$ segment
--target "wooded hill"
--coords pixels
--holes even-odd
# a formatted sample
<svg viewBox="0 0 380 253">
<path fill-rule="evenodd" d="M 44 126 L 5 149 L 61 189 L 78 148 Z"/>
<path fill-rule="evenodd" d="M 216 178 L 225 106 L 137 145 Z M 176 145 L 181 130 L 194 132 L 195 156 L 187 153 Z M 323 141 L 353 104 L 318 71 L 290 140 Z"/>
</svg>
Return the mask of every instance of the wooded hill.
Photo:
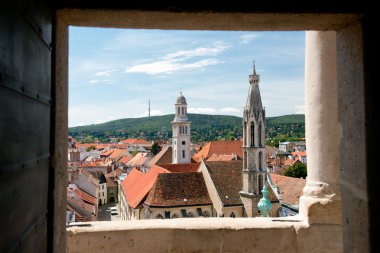
<svg viewBox="0 0 380 253">
<path fill-rule="evenodd" d="M 100 124 L 94 124 L 85 126 L 81 126 L 69 128 L 69 134 L 79 141 L 90 142 L 97 138 L 102 142 L 108 142 L 111 137 L 120 139 L 129 138 L 144 138 L 149 140 L 160 139 L 168 139 L 172 136 L 171 126 L 171 122 L 174 118 L 173 114 L 168 115 L 136 118 L 130 118 L 115 120 Z M 195 114 L 188 114 L 189 120 L 193 123 L 191 124 L 192 138 L 192 142 L 200 142 L 221 139 L 239 139 L 242 135 L 242 118 L 237 116 L 217 115 Z M 276 138 L 304 138 L 304 123 L 305 119 L 304 115 L 286 115 L 277 117 L 268 117 L 266 122 L 267 138 L 275 139 Z"/>
</svg>

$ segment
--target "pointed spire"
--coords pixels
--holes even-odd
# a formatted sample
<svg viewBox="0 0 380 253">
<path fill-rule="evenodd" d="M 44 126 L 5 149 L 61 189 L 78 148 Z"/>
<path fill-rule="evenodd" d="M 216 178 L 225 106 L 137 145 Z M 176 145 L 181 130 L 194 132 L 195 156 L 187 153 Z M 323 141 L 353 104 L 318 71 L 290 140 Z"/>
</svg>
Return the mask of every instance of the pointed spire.
<svg viewBox="0 0 380 253">
<path fill-rule="evenodd" d="M 253 75 L 256 75 L 255 62 L 255 60 L 253 60 Z"/>
</svg>

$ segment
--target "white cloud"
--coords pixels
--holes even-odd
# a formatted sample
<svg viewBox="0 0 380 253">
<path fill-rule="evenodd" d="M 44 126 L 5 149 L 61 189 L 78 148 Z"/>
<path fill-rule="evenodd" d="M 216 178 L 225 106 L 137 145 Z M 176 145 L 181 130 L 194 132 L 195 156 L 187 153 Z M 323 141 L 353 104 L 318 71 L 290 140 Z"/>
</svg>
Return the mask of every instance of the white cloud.
<svg viewBox="0 0 380 253">
<path fill-rule="evenodd" d="M 189 60 L 194 57 L 215 56 L 219 54 L 228 48 L 226 44 L 222 42 L 214 43 L 214 47 L 199 47 L 195 49 L 191 50 L 182 50 L 172 53 L 166 55 L 159 60 L 153 62 L 142 64 L 138 64 L 128 68 L 124 71 L 130 73 L 142 73 L 151 75 L 164 74 L 171 74 L 178 71 L 185 70 L 189 70 L 202 69 L 208 66 L 223 63 L 222 61 L 215 58 L 207 58 L 193 61 L 183 62 Z"/>
<path fill-rule="evenodd" d="M 94 80 L 90 80 L 89 83 L 91 84 L 104 83 L 108 83 L 112 81 L 108 79 L 92 79 Z"/>
<path fill-rule="evenodd" d="M 197 56 L 213 56 L 217 55 L 227 49 L 228 47 L 225 43 L 221 42 L 217 43 L 216 42 L 214 47 L 205 48 L 207 47 L 199 47 L 195 49 L 191 50 L 183 50 L 168 54 L 164 57 L 162 58 L 167 59 L 171 59 L 180 58 L 175 60 L 177 61 L 181 61 Z"/>
<path fill-rule="evenodd" d="M 151 75 L 162 74 L 171 74 L 177 71 L 186 70 L 201 69 L 207 66 L 221 63 L 221 61 L 213 58 L 205 59 L 191 63 L 179 63 L 171 59 L 163 60 L 145 64 L 140 64 L 126 69 L 126 73 L 142 73 Z"/>
<path fill-rule="evenodd" d="M 236 114 L 241 112 L 239 109 L 231 107 L 226 107 L 219 110 L 221 111 L 219 112 L 223 113 L 232 114 Z"/>
<path fill-rule="evenodd" d="M 95 76 L 107 77 L 111 76 L 111 73 L 116 71 L 118 69 L 109 69 L 111 70 L 100 71 L 96 73 L 95 72 Z"/>
<path fill-rule="evenodd" d="M 240 43 L 247 44 L 255 39 L 259 37 L 259 35 L 254 33 L 249 33 L 251 34 L 247 34 L 240 36 Z"/>
<path fill-rule="evenodd" d="M 189 107 L 188 110 L 189 113 L 202 114 L 213 114 L 217 112 L 217 110 L 213 108 L 207 107 Z"/>
</svg>

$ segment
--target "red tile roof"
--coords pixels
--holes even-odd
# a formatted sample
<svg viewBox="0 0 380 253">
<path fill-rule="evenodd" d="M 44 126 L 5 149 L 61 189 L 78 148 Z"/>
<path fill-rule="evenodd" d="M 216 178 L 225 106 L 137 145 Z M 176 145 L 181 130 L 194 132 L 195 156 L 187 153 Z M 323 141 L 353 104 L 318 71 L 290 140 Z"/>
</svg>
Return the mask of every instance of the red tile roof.
<svg viewBox="0 0 380 253">
<path fill-rule="evenodd" d="M 198 172 L 200 168 L 200 163 L 188 163 L 184 164 L 168 164 L 154 165 L 165 169 L 172 173 L 176 173 L 193 172 Z"/>
<path fill-rule="evenodd" d="M 89 143 L 83 144 L 79 143 L 75 143 L 75 147 L 78 148 L 87 148 L 92 146 L 96 146 L 98 144 L 93 143 Z"/>
<path fill-rule="evenodd" d="M 125 154 L 126 156 L 127 152 L 125 149 L 112 149 L 114 150 L 110 156 L 107 157 L 111 159 L 116 159 Z"/>
<path fill-rule="evenodd" d="M 148 167 L 149 165 L 150 167 L 154 165 L 165 164 L 170 164 L 172 161 L 172 150 L 171 146 L 169 146 L 162 148 L 162 149 L 159 153 L 154 156 L 152 160 L 148 163 Z"/>
<path fill-rule="evenodd" d="M 78 188 L 74 190 L 74 192 L 79 198 L 88 203 L 95 205 L 97 205 L 97 199 L 94 197 L 81 190 L 82 189 Z"/>
<path fill-rule="evenodd" d="M 307 156 L 307 152 L 305 151 L 303 152 L 292 152 L 292 156 Z"/>
<path fill-rule="evenodd" d="M 206 166 L 220 198 L 224 205 L 243 205 L 239 193 L 242 189 L 242 168 L 243 164 L 242 161 L 231 161 L 227 162 L 205 162 Z"/>
<path fill-rule="evenodd" d="M 134 157 L 130 156 L 123 156 L 117 161 L 124 164 L 126 164 Z"/>
<path fill-rule="evenodd" d="M 243 156 L 243 151 L 242 147 L 243 143 L 242 141 L 211 141 L 202 148 L 198 153 L 193 156 L 193 159 L 198 162 L 200 162 L 203 156 L 203 159 L 207 160 L 212 154 L 225 155 L 235 154 L 241 159 Z"/>
<path fill-rule="evenodd" d="M 222 155 L 218 154 L 214 154 L 210 156 L 207 160 L 208 161 L 228 161 L 237 160 L 236 157 L 237 159 L 236 155 L 232 154 L 227 155 L 225 154 Z"/>
<path fill-rule="evenodd" d="M 289 177 L 276 174 L 270 173 L 270 176 L 272 181 L 275 186 L 279 186 L 281 195 L 282 197 L 282 201 L 290 205 L 298 204 L 299 202 L 299 198 L 303 193 L 303 189 L 306 183 L 306 180 L 304 179 Z"/>
<path fill-rule="evenodd" d="M 128 144 L 145 144 L 147 145 L 152 143 L 147 141 L 148 140 L 143 139 L 129 138 L 130 139 L 121 140 L 120 142 Z"/>
<path fill-rule="evenodd" d="M 159 173 L 168 173 L 168 171 L 157 166 L 154 166 L 145 174 L 141 172 L 134 168 L 122 182 L 122 188 L 126 196 L 128 203 L 132 208 L 136 208 L 141 202 L 148 193 L 152 187 Z"/>
<path fill-rule="evenodd" d="M 114 151 L 114 149 L 111 149 L 107 150 L 101 153 L 100 156 L 105 157 L 109 157 Z"/>
<path fill-rule="evenodd" d="M 168 173 L 164 174 L 162 173 L 158 174 L 157 180 L 150 191 L 144 203 L 150 206 L 159 207 L 163 207 L 203 205 L 211 205 L 212 203 L 207 190 L 202 173 L 196 172 L 192 172 L 190 173 Z"/>
<path fill-rule="evenodd" d="M 239 193 L 242 189 L 242 168 L 243 164 L 241 160 L 236 161 L 230 161 L 218 162 L 220 161 L 212 162 L 205 162 L 207 169 L 214 184 L 220 199 L 225 206 L 232 205 L 243 205 Z M 272 202 L 278 202 L 278 200 L 273 192 L 274 191 L 269 190 L 269 197 Z"/>
</svg>

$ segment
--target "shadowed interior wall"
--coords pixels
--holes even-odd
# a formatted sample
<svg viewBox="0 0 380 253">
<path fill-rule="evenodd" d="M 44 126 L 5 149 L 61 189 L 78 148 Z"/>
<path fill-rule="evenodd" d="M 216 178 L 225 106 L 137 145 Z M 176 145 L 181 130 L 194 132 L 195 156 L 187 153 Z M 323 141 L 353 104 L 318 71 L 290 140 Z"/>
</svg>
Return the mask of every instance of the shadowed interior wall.
<svg viewBox="0 0 380 253">
<path fill-rule="evenodd" d="M 0 252 L 47 252 L 48 244 L 48 214 L 50 150 L 51 80 L 52 13 L 47 6 L 39 1 L 19 1 L 7 0 L 1 2 L 0 13 L 0 141 L 2 148 L 0 154 L 0 204 L 1 210 L 0 235 Z"/>
</svg>

